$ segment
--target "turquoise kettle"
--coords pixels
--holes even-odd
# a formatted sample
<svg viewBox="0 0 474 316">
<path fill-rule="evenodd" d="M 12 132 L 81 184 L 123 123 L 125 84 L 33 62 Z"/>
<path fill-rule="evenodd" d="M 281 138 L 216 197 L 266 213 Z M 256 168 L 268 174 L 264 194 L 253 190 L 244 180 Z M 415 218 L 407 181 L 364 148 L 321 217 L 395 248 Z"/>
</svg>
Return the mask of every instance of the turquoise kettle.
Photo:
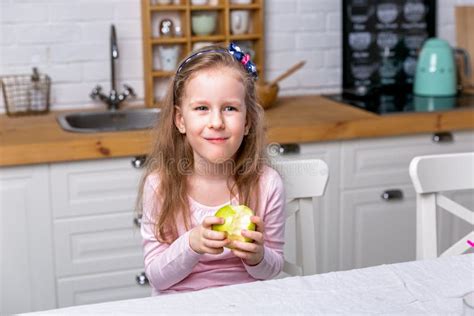
<svg viewBox="0 0 474 316">
<path fill-rule="evenodd" d="M 425 42 L 419 55 L 416 69 L 414 87 L 414 94 L 421 96 L 443 97 L 448 96 L 453 96 L 457 94 L 457 75 L 455 59 L 455 54 L 459 53 L 464 55 L 466 62 L 464 63 L 465 67 L 464 71 L 468 74 L 470 71 L 470 66 L 469 57 L 465 51 L 461 49 L 453 49 L 446 40 L 435 38 L 431 38 Z"/>
</svg>

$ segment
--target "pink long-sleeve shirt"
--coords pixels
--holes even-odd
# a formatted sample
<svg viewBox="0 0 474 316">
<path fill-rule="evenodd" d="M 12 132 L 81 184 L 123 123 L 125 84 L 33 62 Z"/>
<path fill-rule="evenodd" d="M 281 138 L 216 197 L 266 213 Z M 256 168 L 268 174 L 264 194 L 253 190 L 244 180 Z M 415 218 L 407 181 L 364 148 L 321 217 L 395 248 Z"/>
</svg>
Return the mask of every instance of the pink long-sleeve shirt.
<svg viewBox="0 0 474 316">
<path fill-rule="evenodd" d="M 284 226 L 285 222 L 284 205 L 285 200 L 282 180 L 277 172 L 269 167 L 265 167 L 260 183 L 259 207 L 256 211 L 256 215 L 260 216 L 264 223 L 264 258 L 260 263 L 254 266 L 248 266 L 225 247 L 222 254 L 199 254 L 190 247 L 189 238 L 189 231 L 185 231 L 184 224 L 178 227 L 179 236 L 172 244 L 160 243 L 154 235 L 155 215 L 160 212 L 160 205 L 156 194 L 159 184 L 159 178 L 156 173 L 149 175 L 146 180 L 143 193 L 143 215 L 141 229 L 143 240 L 145 272 L 152 288 L 152 295 L 167 293 L 198 290 L 206 288 L 249 282 L 271 278 L 275 276 L 282 270 L 283 264 Z M 199 225 L 205 217 L 214 215 L 217 210 L 225 204 L 218 206 L 206 206 L 188 197 L 193 225 Z M 228 203 L 238 204 L 238 200 L 233 200 Z"/>
</svg>

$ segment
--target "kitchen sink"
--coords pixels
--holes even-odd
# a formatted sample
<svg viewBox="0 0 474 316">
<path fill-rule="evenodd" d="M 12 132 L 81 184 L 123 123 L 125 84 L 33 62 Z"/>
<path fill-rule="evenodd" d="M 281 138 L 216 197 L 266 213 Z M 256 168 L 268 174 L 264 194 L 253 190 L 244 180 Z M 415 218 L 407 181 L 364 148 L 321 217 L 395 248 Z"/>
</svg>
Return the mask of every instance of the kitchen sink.
<svg viewBox="0 0 474 316">
<path fill-rule="evenodd" d="M 153 108 L 155 109 L 146 109 L 124 110 L 113 111 L 93 112 L 80 112 L 58 115 L 57 119 L 59 124 L 64 130 L 72 132 L 87 133 L 101 132 L 122 131 L 148 129 L 155 125 L 160 113 L 160 109 Z"/>
</svg>

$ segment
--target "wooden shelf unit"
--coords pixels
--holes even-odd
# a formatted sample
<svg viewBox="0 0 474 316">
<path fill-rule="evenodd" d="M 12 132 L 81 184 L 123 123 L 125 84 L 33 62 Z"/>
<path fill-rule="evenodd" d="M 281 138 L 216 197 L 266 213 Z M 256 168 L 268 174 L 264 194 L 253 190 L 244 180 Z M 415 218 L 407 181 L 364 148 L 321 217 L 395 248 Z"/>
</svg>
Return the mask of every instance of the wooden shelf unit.
<svg viewBox="0 0 474 316">
<path fill-rule="evenodd" d="M 231 4 L 229 0 L 218 0 L 216 5 L 192 5 L 190 0 L 174 0 L 175 4 L 165 5 L 153 4 L 155 0 L 141 0 L 143 45 L 145 103 L 147 107 L 159 107 L 160 97 L 157 93 L 156 86 L 167 87 L 166 83 L 173 75 L 175 71 L 164 71 L 158 68 L 155 61 L 159 59 L 156 48 L 160 46 L 180 45 L 180 60 L 191 52 L 195 44 L 205 42 L 227 45 L 231 42 L 235 42 L 241 47 L 240 42 L 245 42 L 255 52 L 255 56 L 252 60 L 256 65 L 259 72 L 259 80 L 265 80 L 262 71 L 264 67 L 264 0 L 254 0 L 249 4 Z M 194 12 L 211 11 L 217 13 L 217 23 L 216 30 L 213 34 L 202 36 L 193 34 L 191 19 Z M 232 10 L 248 10 L 250 14 L 250 25 L 248 34 L 232 35 L 230 24 Z M 161 20 L 168 17 L 177 22 L 174 26 L 180 25 L 182 35 L 174 37 L 160 37 L 158 28 Z"/>
</svg>

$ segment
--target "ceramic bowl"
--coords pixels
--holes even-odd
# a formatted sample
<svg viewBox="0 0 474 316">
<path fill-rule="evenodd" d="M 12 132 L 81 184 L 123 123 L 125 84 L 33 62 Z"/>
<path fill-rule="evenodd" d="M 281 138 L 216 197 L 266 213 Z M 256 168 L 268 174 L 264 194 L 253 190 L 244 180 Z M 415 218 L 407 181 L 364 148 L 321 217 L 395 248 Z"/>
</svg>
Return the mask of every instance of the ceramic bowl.
<svg viewBox="0 0 474 316">
<path fill-rule="evenodd" d="M 210 35 L 215 32 L 217 21 L 217 16 L 216 12 L 201 11 L 203 12 L 199 12 L 193 13 L 191 22 L 192 26 L 192 30 L 194 34 L 202 36 Z"/>
</svg>

